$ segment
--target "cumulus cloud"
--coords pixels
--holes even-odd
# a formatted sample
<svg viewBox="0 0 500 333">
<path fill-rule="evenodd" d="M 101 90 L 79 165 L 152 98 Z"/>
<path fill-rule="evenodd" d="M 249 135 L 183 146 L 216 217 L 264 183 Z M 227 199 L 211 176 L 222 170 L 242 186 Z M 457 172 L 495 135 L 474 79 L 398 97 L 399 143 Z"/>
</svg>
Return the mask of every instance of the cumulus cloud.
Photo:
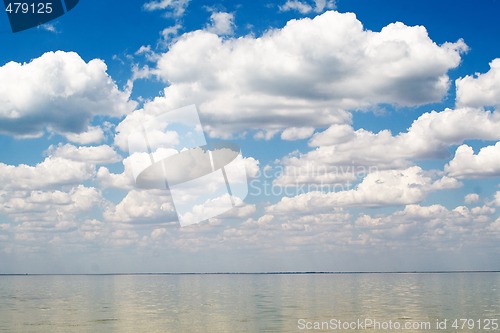
<svg viewBox="0 0 500 333">
<path fill-rule="evenodd" d="M 176 220 L 174 208 L 169 192 L 164 190 L 134 190 L 128 192 L 126 196 L 117 204 L 108 206 L 103 213 L 104 218 L 109 221 L 126 223 L 131 222 L 143 223 L 145 222 L 150 223 L 171 222 Z"/>
<path fill-rule="evenodd" d="M 450 209 L 438 204 L 423 206 L 416 204 L 410 204 L 392 213 L 384 213 L 378 210 L 354 213 L 339 207 L 332 206 L 319 210 L 314 207 L 315 203 L 311 202 L 296 209 L 268 211 L 260 217 L 252 218 L 237 226 L 230 226 L 224 230 L 222 234 L 210 239 L 211 243 L 224 241 L 229 248 L 258 248 L 265 249 L 267 255 L 282 251 L 302 251 L 313 248 L 316 254 L 326 251 L 348 249 L 352 253 L 369 248 L 375 251 L 390 248 L 399 252 L 412 247 L 446 250 L 454 249 L 473 244 L 483 246 L 487 242 L 495 247 L 498 240 L 490 231 L 499 232 L 498 219 L 495 223 L 494 210 L 488 207 L 475 207 L 471 209 L 461 206 Z M 202 249 L 204 244 L 197 244 Z"/>
<path fill-rule="evenodd" d="M 474 178 L 495 177 L 500 176 L 500 142 L 498 142 L 493 146 L 482 147 L 476 156 L 471 146 L 463 145 L 457 148 L 454 158 L 445 166 L 445 171 L 451 176 L 459 178 Z"/>
<path fill-rule="evenodd" d="M 44 241 L 48 242 L 56 238 L 61 233 L 69 233 L 78 230 L 78 223 L 86 219 L 91 210 L 98 206 L 103 202 L 103 198 L 98 190 L 92 187 L 86 187 L 82 185 L 78 185 L 73 187 L 66 191 L 56 190 L 26 190 L 5 192 L 0 190 L 0 212 L 5 214 L 13 219 L 14 223 L 10 229 L 16 239 L 23 241 Z"/>
<path fill-rule="evenodd" d="M 114 140 L 116 145 L 123 151 L 128 151 L 129 147 L 128 146 L 129 135 L 130 135 L 145 126 L 155 127 L 154 126 L 158 125 L 158 128 L 148 129 L 150 140 L 155 139 L 152 143 L 153 145 L 162 143 L 164 147 L 173 147 L 179 144 L 179 138 L 178 134 L 175 130 L 171 130 L 168 124 L 173 120 L 169 120 L 163 123 L 161 122 L 157 124 L 159 117 L 169 118 L 167 111 L 175 111 L 167 108 L 161 103 L 146 103 L 143 109 L 137 110 L 126 117 L 116 128 L 115 136 Z M 202 129 L 200 127 L 197 132 L 202 133 Z M 175 110 L 177 115 L 179 114 L 179 110 Z"/>
<path fill-rule="evenodd" d="M 16 165 L 8 165 L 0 162 L 0 180 L 3 189 L 11 191 L 22 190 L 45 190 L 66 187 L 71 187 L 93 179 L 96 175 L 96 165 L 114 163 L 119 161 L 123 158 L 111 147 L 106 145 L 77 147 L 70 144 L 51 145 L 45 153 L 48 155 L 43 161 L 34 165 L 28 165 L 24 164 Z"/>
<path fill-rule="evenodd" d="M 482 74 L 478 73 L 474 76 L 467 76 L 456 80 L 456 93 L 457 105 L 464 105 L 476 107 L 491 106 L 500 107 L 500 57 L 490 62 L 490 70 L 486 73 Z"/>
<path fill-rule="evenodd" d="M 373 207 L 399 205 L 413 204 L 421 201 L 425 198 L 427 194 L 433 191 L 458 187 L 460 184 L 455 180 L 451 178 L 443 178 L 435 179 L 430 173 L 423 170 L 419 166 L 415 166 L 401 170 L 386 170 L 373 172 L 367 175 L 355 189 L 346 190 L 335 192 L 326 192 L 314 191 L 305 193 L 292 197 L 284 197 L 276 204 L 268 208 L 268 213 L 281 214 L 285 214 L 288 212 L 301 211 L 305 213 L 310 212 L 319 212 L 331 209 L 331 207 L 348 207 L 352 206 L 359 207 Z"/>
<path fill-rule="evenodd" d="M 121 160 L 121 156 L 111 147 L 107 145 L 95 146 L 87 147 L 89 146 L 79 147 L 69 144 L 60 144 L 56 146 L 51 145 L 47 151 L 47 152 L 52 158 L 58 157 L 70 160 L 95 164 L 107 164 L 117 162 Z"/>
<path fill-rule="evenodd" d="M 99 167 L 97 172 L 96 177 L 97 182 L 101 188 L 116 188 L 120 189 L 129 190 L 133 188 L 135 184 L 134 181 L 134 176 L 130 167 L 128 163 L 124 160 L 125 169 L 122 173 L 116 174 L 111 172 L 107 167 L 103 166 Z"/>
<path fill-rule="evenodd" d="M 104 131 L 101 127 L 95 126 L 89 126 L 85 132 L 77 133 L 61 133 L 68 141 L 73 142 L 79 144 L 86 144 L 97 143 L 101 142 L 105 139 L 105 135 Z"/>
<path fill-rule="evenodd" d="M 234 14 L 225 12 L 213 12 L 210 17 L 210 22 L 207 27 L 206 30 L 217 35 L 233 35 L 235 25 L 234 20 Z"/>
<path fill-rule="evenodd" d="M 492 231 L 494 234 L 499 235 L 500 235 L 500 218 L 496 218 L 498 219 L 493 223 L 489 225 L 488 230 Z"/>
<path fill-rule="evenodd" d="M 417 241 L 433 248 L 446 249 L 461 247 L 468 243 L 483 243 L 486 239 L 485 232 L 493 221 L 491 215 L 495 212 L 490 209 L 468 209 L 462 205 L 450 210 L 441 205 L 422 206 L 413 204 L 406 206 L 403 210 L 383 216 L 377 217 L 366 215 L 360 216 L 355 223 L 357 227 L 366 229 L 368 237 L 377 239 L 387 245 L 391 244 L 400 247 L 404 244 L 408 245 L 410 241 Z"/>
<path fill-rule="evenodd" d="M 460 144 L 469 139 L 488 140 L 500 140 L 500 113 L 473 108 L 462 108 L 454 110 L 449 109 L 439 112 L 434 111 L 425 113 L 415 120 L 407 131 L 394 135 L 388 129 L 376 133 L 362 129 L 354 130 L 351 125 L 344 124 L 340 125 L 336 124 L 321 132 L 314 134 L 308 144 L 315 149 L 305 153 L 293 154 L 282 159 L 283 171 L 275 181 L 276 185 L 283 185 L 297 183 L 316 183 L 329 184 L 356 180 L 358 172 L 362 175 L 367 173 L 374 167 L 379 169 L 402 168 L 413 164 L 415 159 L 421 159 L 444 158 L 448 156 L 448 149 L 451 145 Z"/>
<path fill-rule="evenodd" d="M 315 0 L 311 3 L 307 1 L 291 0 L 287 0 L 287 2 L 278 8 L 282 11 L 289 11 L 294 10 L 299 12 L 302 14 L 307 14 L 313 12 L 320 13 L 324 11 L 322 10 L 329 9 L 335 9 L 335 0 Z"/>
<path fill-rule="evenodd" d="M 498 191 L 495 193 L 494 200 L 494 204 L 499 207 L 500 207 L 500 191 Z"/>
<path fill-rule="evenodd" d="M 0 163 L 0 181 L 5 189 L 17 190 L 21 189 L 26 190 L 46 189 L 68 185 L 80 184 L 85 181 L 91 179 L 95 173 L 95 166 L 80 161 L 70 160 L 60 157 L 49 157 L 34 166 L 22 164 L 18 166 L 8 165 Z"/>
<path fill-rule="evenodd" d="M 448 70 L 459 66 L 461 55 L 467 48 L 463 41 L 438 45 L 430 39 L 425 28 L 421 26 L 409 27 L 401 23 L 390 24 L 378 32 L 365 30 L 354 14 L 329 11 L 312 19 L 290 20 L 284 28 L 271 30 L 260 37 L 249 36 L 225 39 L 206 31 L 194 31 L 180 36 L 160 58 L 155 73 L 170 84 L 164 91 L 165 97 L 156 98 L 151 104 L 158 104 L 169 110 L 195 103 L 199 107 L 208 129 L 212 135 L 224 136 L 252 129 L 264 129 L 268 131 L 278 131 L 288 127 L 323 127 L 350 121 L 350 115 L 343 110 L 363 109 L 381 103 L 388 103 L 400 105 L 418 105 L 441 100 L 449 88 Z"/>
<path fill-rule="evenodd" d="M 248 217 L 255 212 L 255 205 L 251 205 L 245 204 L 239 197 L 233 197 L 234 202 L 234 206 L 228 210 L 231 206 L 230 201 L 230 196 L 227 194 L 213 198 L 209 198 L 204 202 L 200 204 L 194 204 L 190 207 L 190 211 L 184 214 L 180 217 L 181 225 L 191 225 L 210 218 L 213 220 L 219 220 L 226 218 L 244 218 Z"/>
<path fill-rule="evenodd" d="M 474 193 L 469 193 L 471 194 L 467 194 L 464 199 L 464 202 L 468 204 L 474 203 L 479 201 L 480 198 L 478 194 Z"/>
<path fill-rule="evenodd" d="M 130 190 L 136 186 L 134 179 L 134 174 L 132 160 L 136 157 L 130 156 L 123 159 L 124 172 L 118 174 L 110 172 L 106 166 L 101 166 L 97 172 L 96 179 L 99 185 L 103 188 L 116 188 Z M 246 173 L 249 178 L 253 178 L 257 176 L 259 172 L 259 161 L 251 157 L 243 158 L 242 163 L 246 169 Z M 175 167 L 182 175 L 179 177 L 186 177 L 185 167 Z M 196 193 L 200 191 L 206 191 L 206 188 L 200 189 L 189 189 L 192 193 Z M 196 164 L 191 164 L 192 169 L 196 169 Z M 146 157 L 148 163 L 150 158 Z M 169 174 L 173 174 L 171 170 Z"/>
<path fill-rule="evenodd" d="M 77 53 L 59 51 L 48 52 L 28 63 L 22 63 L 10 62 L 0 67 L 0 133 L 18 136 L 40 136 L 46 131 L 52 131 L 65 134 L 77 134 L 94 130 L 89 125 L 90 121 L 97 115 L 105 115 L 115 117 L 124 115 L 135 109 L 136 103 L 129 100 L 129 92 L 120 91 L 114 82 L 106 72 L 107 68 L 103 60 L 95 59 L 86 63 Z M 97 140 L 99 135 L 94 133 Z"/>
<path fill-rule="evenodd" d="M 314 132 L 314 128 L 312 127 L 291 127 L 284 130 L 281 135 L 281 139 L 284 140 L 290 141 L 304 139 L 311 137 Z"/>
<path fill-rule="evenodd" d="M 142 7 L 147 11 L 165 10 L 171 12 L 173 16 L 178 17 L 182 16 L 189 4 L 190 0 L 158 0 L 146 2 Z"/>
</svg>

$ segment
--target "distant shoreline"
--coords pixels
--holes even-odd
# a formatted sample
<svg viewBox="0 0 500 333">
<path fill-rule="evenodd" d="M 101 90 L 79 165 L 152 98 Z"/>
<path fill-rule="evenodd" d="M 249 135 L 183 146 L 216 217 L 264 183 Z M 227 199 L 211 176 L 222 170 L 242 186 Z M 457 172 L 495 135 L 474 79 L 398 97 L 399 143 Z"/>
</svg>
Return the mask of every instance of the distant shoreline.
<svg viewBox="0 0 500 333">
<path fill-rule="evenodd" d="M 300 271 L 255 272 L 178 272 L 134 273 L 32 273 L 11 273 L 0 273 L 0 276 L 140 276 L 147 275 L 151 276 L 172 275 L 348 275 L 371 274 L 445 274 L 468 273 L 500 273 L 500 270 L 459 270 L 455 271 L 348 271 L 344 272 L 340 271 Z"/>
</svg>

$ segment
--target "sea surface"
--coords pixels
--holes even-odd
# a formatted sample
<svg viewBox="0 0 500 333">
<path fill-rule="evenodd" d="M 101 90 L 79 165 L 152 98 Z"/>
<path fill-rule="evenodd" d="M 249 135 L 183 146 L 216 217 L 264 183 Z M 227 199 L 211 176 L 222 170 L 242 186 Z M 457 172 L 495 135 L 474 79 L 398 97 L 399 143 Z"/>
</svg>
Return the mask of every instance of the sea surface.
<svg viewBox="0 0 500 333">
<path fill-rule="evenodd" d="M 71 332 L 273 332 L 500 332 L 500 273 L 398 273 L 326 274 L 185 275 L 142 275 L 0 276 L 0 332 L 44 333 Z"/>
</svg>

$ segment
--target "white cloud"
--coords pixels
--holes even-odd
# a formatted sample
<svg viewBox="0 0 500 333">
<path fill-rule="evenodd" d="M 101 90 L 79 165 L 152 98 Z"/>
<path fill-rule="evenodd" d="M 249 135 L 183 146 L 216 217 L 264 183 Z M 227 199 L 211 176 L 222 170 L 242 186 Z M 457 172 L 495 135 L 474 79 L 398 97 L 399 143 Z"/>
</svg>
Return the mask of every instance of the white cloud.
<svg viewBox="0 0 500 333">
<path fill-rule="evenodd" d="M 340 150 L 353 150 L 360 155 L 364 155 L 368 159 L 386 161 L 399 160 L 396 165 L 401 164 L 401 159 L 429 158 L 444 157 L 450 145 L 462 143 L 466 139 L 491 140 L 500 140 L 500 113 L 487 111 L 481 109 L 467 108 L 455 109 L 449 109 L 439 112 L 434 111 L 425 113 L 415 120 L 407 131 L 394 136 L 389 130 L 385 130 L 375 133 L 362 129 L 354 131 L 352 127 L 347 125 L 333 125 L 327 130 L 314 135 L 310 142 L 311 147 L 336 147 Z"/>
<path fill-rule="evenodd" d="M 122 159 L 120 155 L 109 146 L 105 145 L 90 147 L 78 147 L 68 144 L 64 145 L 60 144 L 57 146 L 50 146 L 46 152 L 49 156 L 39 163 L 33 166 L 23 164 L 17 165 L 8 165 L 0 162 L 0 181 L 4 190 L 44 190 L 77 185 L 94 178 L 96 174 L 96 164 L 105 164 L 118 162 Z"/>
<path fill-rule="evenodd" d="M 102 166 L 98 169 L 96 177 L 98 184 L 103 188 L 116 188 L 129 190 L 135 187 L 133 167 L 132 166 L 132 160 L 137 163 L 137 157 L 132 157 L 130 156 L 123 159 L 124 171 L 119 174 L 111 173 L 107 167 Z M 259 161 L 251 157 L 245 157 L 242 161 L 246 169 L 246 173 L 249 178 L 253 178 L 256 177 L 259 171 Z M 181 177 L 186 177 L 185 168 L 178 166 L 176 168 L 181 173 Z M 190 189 L 194 194 L 200 191 L 204 191 L 207 189 Z M 147 166 L 150 160 L 148 156 L 146 156 Z M 192 172 L 197 172 L 193 167 Z M 175 170 L 170 170 L 170 175 Z M 192 166 L 197 165 L 194 162 Z"/>
<path fill-rule="evenodd" d="M 64 145 L 60 144 L 56 146 L 51 145 L 47 151 L 52 158 L 60 157 L 65 159 L 93 164 L 106 164 L 118 162 L 123 158 L 111 147 L 106 145 L 87 147 L 78 147 L 68 144 Z"/>
<path fill-rule="evenodd" d="M 66 138 L 68 140 L 75 143 L 82 144 L 86 144 L 97 143 L 101 142 L 105 139 L 105 135 L 103 129 L 97 126 L 89 126 L 85 132 L 77 133 L 62 133 Z"/>
<path fill-rule="evenodd" d="M 39 28 L 40 28 L 49 32 L 54 33 L 59 33 L 58 29 L 56 28 L 55 24 L 50 23 L 46 23 L 39 26 Z"/>
<path fill-rule="evenodd" d="M 467 145 L 462 145 L 457 148 L 454 158 L 445 166 L 445 171 L 451 176 L 459 178 L 474 178 L 495 177 L 500 176 L 500 142 L 496 142 L 495 146 L 487 146 L 480 149 L 479 153 L 475 156 L 473 149 Z"/>
<path fill-rule="evenodd" d="M 210 17 L 210 22 L 207 26 L 206 30 L 217 35 L 233 35 L 235 25 L 234 20 L 234 14 L 225 12 L 213 12 Z"/>
<path fill-rule="evenodd" d="M 158 42 L 158 47 L 160 47 L 164 49 L 167 49 L 171 42 L 175 40 L 182 29 L 183 27 L 181 24 L 177 23 L 175 25 L 165 28 L 160 32 L 160 38 Z M 149 61 L 155 62 L 158 60 L 159 56 L 160 55 L 153 51 L 149 51 L 151 52 L 146 53 L 146 56 Z"/>
<path fill-rule="evenodd" d="M 95 219 L 91 219 L 84 221 L 79 227 L 79 231 L 84 239 L 84 240 L 88 241 L 92 241 L 96 239 L 102 235 L 103 231 L 103 223 Z"/>
<path fill-rule="evenodd" d="M 305 14 L 310 13 L 313 9 L 313 7 L 307 3 L 296 0 L 288 0 L 285 4 L 279 7 L 281 11 L 284 11 L 295 10 L 303 14 Z"/>
<path fill-rule="evenodd" d="M 86 187 L 81 183 L 94 180 L 96 170 L 95 163 L 111 163 L 122 159 L 110 146 L 84 147 L 76 147 L 69 144 L 50 147 L 47 151 L 48 158 L 33 166 L 22 164 L 17 166 L 0 163 L 0 180 L 2 187 L 0 194 L 0 212 L 5 214 L 17 223 L 12 229 L 15 239 L 25 242 L 37 241 L 46 243 L 77 242 L 76 235 L 79 223 L 89 217 L 93 210 L 98 211 L 101 205 L 105 205 L 106 201 L 101 195 L 100 191 L 93 187 Z M 62 238 L 57 235 L 62 232 L 72 236 Z M 91 234 L 83 234 L 85 240 Z"/>
<path fill-rule="evenodd" d="M 457 92 L 456 91 L 457 99 L 457 105 L 464 105 L 476 107 L 491 106 L 500 107 L 500 57 L 490 62 L 490 69 L 487 73 L 481 74 L 478 73 L 474 76 L 468 76 L 456 80 Z"/>
<path fill-rule="evenodd" d="M 259 218 L 249 219 L 237 227 L 230 227 L 225 229 L 221 238 L 211 240 L 215 242 L 222 238 L 232 248 L 258 248 L 265 249 L 267 255 L 281 251 L 313 249 L 317 255 L 323 251 L 341 250 L 347 247 L 351 253 L 355 253 L 361 249 L 373 251 L 391 249 L 401 252 L 415 247 L 441 250 L 455 249 L 474 244 L 481 247 L 488 243 L 493 245 L 499 240 L 488 231 L 500 231 L 493 215 L 494 211 L 488 207 L 476 207 L 470 210 L 462 205 L 451 210 L 439 204 L 424 206 L 413 204 L 407 205 L 402 209 L 388 214 L 375 210 L 352 215 L 347 211 L 335 206 L 321 206 L 322 210 L 315 209 L 315 202 L 310 201 L 307 205 L 293 209 L 268 212 Z"/>
<path fill-rule="evenodd" d="M 460 206 L 450 210 L 441 205 L 422 206 L 418 205 L 408 205 L 403 210 L 377 218 L 365 215 L 365 220 L 377 221 L 374 223 L 358 223 L 359 219 L 356 223 L 359 227 L 367 227 L 369 237 L 378 239 L 386 245 L 391 245 L 391 243 L 399 248 L 403 246 L 408 246 L 411 241 L 416 241 L 431 247 L 446 250 L 463 246 L 468 243 L 484 244 L 487 239 L 485 232 L 492 222 L 491 215 L 493 211 L 488 207 L 470 210 L 466 207 Z"/>
<path fill-rule="evenodd" d="M 190 0 L 157 0 L 155 1 L 150 1 L 145 3 L 143 7 L 146 11 L 166 10 L 170 12 L 171 11 L 173 16 L 178 17 L 182 16 L 189 4 Z"/>
<path fill-rule="evenodd" d="M 285 4 L 278 7 L 282 11 L 286 11 L 295 10 L 303 14 L 307 14 L 314 11 L 314 12 L 319 13 L 323 12 L 323 10 L 328 9 L 335 9 L 335 0 L 314 0 L 314 4 L 311 4 L 306 1 L 292 0 L 288 0 Z"/>
<path fill-rule="evenodd" d="M 144 46 L 144 45 L 142 46 L 134 53 L 135 55 L 148 54 L 152 52 L 151 47 L 150 45 Z"/>
<path fill-rule="evenodd" d="M 163 108 L 161 103 L 146 103 L 143 109 L 137 110 L 128 115 L 116 128 L 114 142 L 123 151 L 128 151 L 128 143 L 129 135 L 146 125 L 154 122 L 157 116 L 163 115 L 168 111 L 173 111 L 170 109 Z M 173 146 L 179 142 L 179 138 L 177 132 L 171 131 L 166 132 L 154 129 L 154 131 L 150 131 L 150 135 L 154 136 L 157 140 L 165 139 L 164 143 Z"/>
<path fill-rule="evenodd" d="M 7 165 L 0 162 L 0 181 L 4 189 L 22 190 L 31 190 L 52 188 L 67 185 L 81 184 L 83 182 L 92 178 L 95 173 L 95 166 L 90 164 L 58 157 L 47 157 L 45 160 L 34 166 L 22 164 L 18 166 Z"/>
<path fill-rule="evenodd" d="M 494 204 L 499 207 L 500 207 L 500 191 L 498 191 L 495 193 L 494 200 Z"/>
<path fill-rule="evenodd" d="M 103 213 L 104 218 L 109 221 L 124 223 L 132 222 L 151 223 L 162 223 L 174 221 L 176 220 L 173 203 L 168 191 L 162 190 L 135 190 L 135 189 L 128 192 L 126 196 L 116 205 L 111 205 L 107 207 Z"/>
<path fill-rule="evenodd" d="M 255 205 L 244 204 L 242 200 L 237 197 L 233 197 L 234 202 L 234 206 L 228 209 L 228 202 L 230 202 L 230 197 L 228 193 L 214 198 L 209 198 L 204 202 L 200 204 L 194 204 L 190 207 L 190 211 L 182 215 L 180 219 L 182 225 L 191 225 L 211 218 L 218 221 L 225 218 L 243 218 L 248 217 L 256 211 Z"/>
<path fill-rule="evenodd" d="M 167 229 L 165 228 L 156 228 L 158 229 L 154 229 L 151 233 L 151 237 L 153 240 L 158 239 L 164 237 L 167 233 Z"/>
<path fill-rule="evenodd" d="M 316 148 L 306 153 L 294 154 L 283 158 L 281 162 L 284 166 L 284 172 L 276 179 L 276 184 L 281 185 L 301 183 L 317 183 L 328 184 L 356 180 L 358 172 L 363 175 L 369 172 L 372 167 L 380 169 L 401 168 L 411 165 L 415 159 L 444 158 L 449 154 L 448 149 L 451 145 L 463 143 L 466 139 L 491 140 L 500 140 L 500 113 L 480 109 L 462 108 L 454 110 L 449 109 L 439 112 L 434 111 L 425 113 L 415 120 L 407 131 L 394 136 L 390 131 L 385 130 L 375 133 L 362 129 L 355 130 L 349 125 L 333 125 L 321 132 L 314 134 L 310 140 L 309 145 Z"/>
<path fill-rule="evenodd" d="M 254 158 L 252 157 L 246 157 L 244 158 L 243 159 L 243 163 L 245 164 L 246 172 L 246 173 L 249 178 L 253 178 L 257 176 L 260 169 L 259 170 L 259 166 L 260 162 Z"/>
<path fill-rule="evenodd" d="M 85 219 L 92 210 L 100 205 L 104 201 L 99 192 L 95 188 L 78 185 L 66 191 L 55 190 L 53 191 L 47 191 L 35 190 L 2 192 L 0 196 L 0 211 L 10 217 L 15 222 L 10 229 L 15 235 L 16 239 L 31 241 L 49 241 L 62 232 L 69 233 L 77 230 L 79 222 Z"/>
<path fill-rule="evenodd" d="M 465 196 L 464 201 L 465 203 L 469 204 L 478 202 L 480 198 L 478 194 L 474 193 L 470 193 Z"/>
<path fill-rule="evenodd" d="M 460 143 L 467 139 L 490 140 L 496 140 L 500 139 L 500 113 L 487 111 L 482 109 L 468 108 L 460 108 L 458 109 L 446 109 L 441 112 L 434 111 L 421 115 L 411 126 L 405 139 L 411 141 L 415 141 L 412 150 L 416 151 L 416 156 L 423 158 L 443 156 L 443 152 L 449 145 Z M 432 145 L 436 146 L 432 150 Z"/>
<path fill-rule="evenodd" d="M 103 166 L 100 167 L 97 172 L 96 177 L 97 182 L 101 188 L 115 188 L 129 190 L 133 188 L 134 184 L 134 177 L 128 163 L 124 159 L 125 171 L 119 174 L 111 173 L 107 167 Z"/>
<path fill-rule="evenodd" d="M 82 185 L 78 185 L 70 191 L 71 198 L 74 203 L 70 208 L 73 211 L 78 212 L 87 211 L 91 209 L 95 206 L 103 202 L 100 192 L 96 188 L 92 187 L 86 187 Z"/>
<path fill-rule="evenodd" d="M 94 130 L 88 125 L 95 115 L 106 115 L 114 117 L 127 114 L 135 108 L 136 103 L 129 100 L 129 92 L 121 92 L 106 72 L 107 68 L 103 60 L 95 59 L 87 63 L 77 53 L 59 51 L 48 52 L 28 63 L 10 62 L 0 67 L 0 133 L 8 134 L 16 136 L 40 136 L 47 130 L 65 134 L 73 133 L 77 134 Z"/>
<path fill-rule="evenodd" d="M 114 246 L 121 247 L 128 246 L 137 245 L 140 239 L 140 236 L 136 231 L 132 230 L 123 229 L 119 229 L 111 232 L 109 236 L 107 241 Z"/>
<path fill-rule="evenodd" d="M 312 127 L 289 127 L 291 128 L 287 128 L 282 132 L 281 137 L 282 138 L 280 139 L 289 141 L 305 139 L 311 137 L 314 132 L 314 128 Z"/>
<path fill-rule="evenodd" d="M 375 172 L 368 174 L 358 186 L 354 189 L 335 192 L 322 192 L 316 191 L 300 194 L 294 197 L 284 197 L 275 205 L 268 208 L 268 213 L 281 214 L 285 214 L 298 211 L 309 212 L 321 212 L 336 207 L 360 206 L 371 207 L 412 204 L 422 201 L 428 193 L 438 190 L 450 188 L 455 188 L 459 186 L 457 182 L 449 178 L 442 178 L 434 180 L 430 172 L 426 172 L 417 166 L 402 170 L 388 170 Z"/>
<path fill-rule="evenodd" d="M 441 100 L 449 89 L 448 70 L 459 65 L 461 58 L 460 54 L 467 49 L 463 41 L 448 43 L 439 46 L 430 39 L 425 28 L 421 26 L 409 27 L 401 23 L 390 24 L 378 32 L 367 31 L 352 13 L 343 14 L 331 11 L 311 19 L 291 20 L 283 29 L 274 29 L 257 38 L 250 36 L 225 39 L 206 31 L 196 31 L 184 34 L 176 40 L 158 62 L 156 74 L 170 84 L 164 91 L 165 97 L 156 98 L 151 104 L 158 104 L 169 110 L 194 103 L 198 106 L 207 126 L 212 135 L 227 136 L 233 133 L 263 128 L 268 131 L 277 131 L 289 127 L 322 127 L 350 121 L 350 115 L 344 111 L 369 107 L 381 103 L 404 105 L 418 105 Z"/>
<path fill-rule="evenodd" d="M 500 235 L 500 218 L 496 218 L 498 219 L 488 227 L 489 230 L 498 235 Z"/>
<path fill-rule="evenodd" d="M 481 206 L 475 207 L 470 210 L 472 214 L 477 215 L 491 215 L 495 213 L 496 211 L 496 209 L 492 207 L 486 206 L 488 205 L 485 205 Z"/>
</svg>

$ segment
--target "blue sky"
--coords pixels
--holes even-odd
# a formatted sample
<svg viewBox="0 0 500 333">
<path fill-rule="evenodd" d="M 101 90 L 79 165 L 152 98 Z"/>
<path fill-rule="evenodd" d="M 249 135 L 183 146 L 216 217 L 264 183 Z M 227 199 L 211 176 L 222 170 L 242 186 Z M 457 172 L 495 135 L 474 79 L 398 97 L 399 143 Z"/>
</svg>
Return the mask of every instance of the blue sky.
<svg viewBox="0 0 500 333">
<path fill-rule="evenodd" d="M 447 270 L 498 269 L 500 226 L 500 142 L 500 59 L 498 1 L 423 1 L 285 0 L 276 2 L 169 0 L 98 1 L 86 0 L 65 15 L 45 25 L 14 34 L 10 31 L 6 14 L 0 15 L 0 226 L 0 273 L 91 273 L 138 272 Z M 135 184 L 127 144 L 132 129 L 162 113 L 195 104 L 207 139 L 235 141 L 241 148 L 250 190 L 241 205 L 219 216 L 181 229 L 170 192 L 157 189 L 143 190 Z"/>
</svg>

